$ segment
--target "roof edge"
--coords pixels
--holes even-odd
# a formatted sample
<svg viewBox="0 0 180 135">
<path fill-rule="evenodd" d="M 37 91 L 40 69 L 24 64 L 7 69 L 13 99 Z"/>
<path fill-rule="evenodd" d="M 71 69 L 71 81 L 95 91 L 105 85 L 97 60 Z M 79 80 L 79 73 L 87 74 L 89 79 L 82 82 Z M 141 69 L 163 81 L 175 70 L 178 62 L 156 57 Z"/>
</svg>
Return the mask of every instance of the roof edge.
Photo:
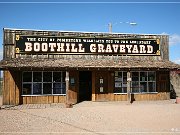
<svg viewBox="0 0 180 135">
<path fill-rule="evenodd" d="M 68 32 L 83 33 L 94 33 L 109 34 L 121 34 L 136 35 L 144 35 L 159 36 L 169 36 L 169 34 L 150 34 L 136 33 L 119 33 L 111 32 L 113 33 L 107 32 L 92 32 L 88 31 L 90 32 L 86 31 L 71 31 L 57 30 L 49 30 L 35 29 L 29 29 L 15 28 L 3 28 L 3 30 L 17 30 L 32 31 L 42 31 L 57 32 Z"/>
</svg>

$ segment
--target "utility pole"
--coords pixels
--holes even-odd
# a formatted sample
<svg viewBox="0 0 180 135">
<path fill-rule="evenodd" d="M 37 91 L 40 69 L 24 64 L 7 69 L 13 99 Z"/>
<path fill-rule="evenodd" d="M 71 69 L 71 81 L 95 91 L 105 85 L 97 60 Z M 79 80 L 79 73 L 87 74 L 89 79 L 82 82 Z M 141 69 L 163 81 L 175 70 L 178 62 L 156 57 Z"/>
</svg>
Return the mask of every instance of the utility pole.
<svg viewBox="0 0 180 135">
<path fill-rule="evenodd" d="M 121 24 L 125 23 L 131 25 L 132 26 L 136 26 L 138 24 L 135 22 L 120 22 L 120 24 Z M 109 33 L 112 33 L 112 23 L 109 23 L 108 25 Z M 115 25 L 119 24 L 117 23 L 113 24 Z"/>
<path fill-rule="evenodd" d="M 108 24 L 109 32 L 110 33 L 112 33 L 112 23 L 110 23 Z"/>
</svg>

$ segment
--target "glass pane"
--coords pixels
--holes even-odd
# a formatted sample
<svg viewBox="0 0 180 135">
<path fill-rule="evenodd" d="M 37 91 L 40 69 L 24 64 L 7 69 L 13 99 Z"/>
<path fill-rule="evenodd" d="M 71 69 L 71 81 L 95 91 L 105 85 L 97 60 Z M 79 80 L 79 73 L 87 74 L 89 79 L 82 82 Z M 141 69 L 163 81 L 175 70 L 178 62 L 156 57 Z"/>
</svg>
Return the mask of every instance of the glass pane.
<svg viewBox="0 0 180 135">
<path fill-rule="evenodd" d="M 33 83 L 33 94 L 42 94 L 42 84 L 40 83 Z"/>
<path fill-rule="evenodd" d="M 115 88 L 114 93 L 123 93 L 122 88 Z"/>
<path fill-rule="evenodd" d="M 52 72 L 43 72 L 43 82 L 52 82 Z"/>
<path fill-rule="evenodd" d="M 139 92 L 139 82 L 132 82 L 132 92 L 135 93 Z"/>
<path fill-rule="evenodd" d="M 126 83 L 127 81 L 127 72 L 123 72 L 123 82 Z"/>
<path fill-rule="evenodd" d="M 63 74 L 62 78 L 62 82 L 65 82 L 66 72 L 62 72 L 62 76 Z"/>
<path fill-rule="evenodd" d="M 148 85 L 149 92 L 156 92 L 156 87 L 155 82 L 149 82 Z"/>
<path fill-rule="evenodd" d="M 52 94 L 52 83 L 43 83 L 43 94 Z"/>
<path fill-rule="evenodd" d="M 23 75 L 23 82 L 32 82 L 32 72 L 24 72 Z"/>
<path fill-rule="evenodd" d="M 122 72 L 118 72 L 118 77 L 122 77 Z"/>
<path fill-rule="evenodd" d="M 139 81 L 139 72 L 132 72 L 132 81 Z"/>
<path fill-rule="evenodd" d="M 124 87 L 123 89 L 123 93 L 127 93 L 127 87 Z"/>
<path fill-rule="evenodd" d="M 147 81 L 147 72 L 140 72 L 140 81 Z"/>
<path fill-rule="evenodd" d="M 62 94 L 66 94 L 66 83 L 63 83 L 62 86 Z"/>
<path fill-rule="evenodd" d="M 147 92 L 147 82 L 141 82 L 140 85 L 140 92 Z"/>
<path fill-rule="evenodd" d="M 148 81 L 155 81 L 155 72 L 148 72 Z"/>
<path fill-rule="evenodd" d="M 61 72 L 53 72 L 53 82 L 61 82 Z"/>
<path fill-rule="evenodd" d="M 42 82 L 42 72 L 33 72 L 33 81 L 36 82 Z"/>
<path fill-rule="evenodd" d="M 32 85 L 30 84 L 23 84 L 23 95 L 31 95 L 31 91 Z"/>
<path fill-rule="evenodd" d="M 61 94 L 61 83 L 53 83 L 53 94 Z"/>
<path fill-rule="evenodd" d="M 122 82 L 115 82 L 115 88 L 123 87 L 122 86 Z"/>
</svg>

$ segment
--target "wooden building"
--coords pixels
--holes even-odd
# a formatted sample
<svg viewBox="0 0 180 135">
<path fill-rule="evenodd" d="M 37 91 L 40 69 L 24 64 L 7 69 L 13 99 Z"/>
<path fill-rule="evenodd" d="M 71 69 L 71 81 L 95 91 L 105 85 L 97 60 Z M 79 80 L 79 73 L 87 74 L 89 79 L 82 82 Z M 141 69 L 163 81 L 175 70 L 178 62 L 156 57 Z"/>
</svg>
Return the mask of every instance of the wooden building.
<svg viewBox="0 0 180 135">
<path fill-rule="evenodd" d="M 125 101 L 130 100 L 134 101 L 145 100 L 165 100 L 170 98 L 170 70 L 180 70 L 180 65 L 172 63 L 169 59 L 169 39 L 168 35 L 134 34 L 108 33 L 75 32 L 57 31 L 33 30 L 10 29 L 6 28 L 3 31 L 4 35 L 3 42 L 4 52 L 3 59 L 0 64 L 0 68 L 4 70 L 3 101 L 4 105 L 32 104 L 41 103 L 70 103 L 75 104 L 79 102 L 87 100 L 94 101 Z"/>
</svg>

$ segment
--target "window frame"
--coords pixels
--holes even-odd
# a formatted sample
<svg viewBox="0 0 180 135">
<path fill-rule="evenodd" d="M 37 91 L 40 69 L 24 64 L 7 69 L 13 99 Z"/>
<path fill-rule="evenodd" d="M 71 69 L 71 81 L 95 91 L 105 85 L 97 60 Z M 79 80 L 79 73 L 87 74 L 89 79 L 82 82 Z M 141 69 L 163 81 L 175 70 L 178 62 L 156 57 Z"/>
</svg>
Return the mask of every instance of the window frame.
<svg viewBox="0 0 180 135">
<path fill-rule="evenodd" d="M 131 79 L 132 77 L 132 72 L 138 72 L 138 76 L 139 80 L 137 81 L 131 81 L 130 88 L 131 86 L 131 92 L 132 94 L 147 93 L 159 93 L 157 92 L 156 83 L 156 71 L 135 71 L 131 71 Z M 138 92 L 133 92 L 132 89 L 133 88 L 132 85 L 133 82 L 138 82 L 139 87 L 137 88 L 139 88 Z M 150 92 L 149 89 L 149 83 L 154 83 L 155 85 L 154 84 L 155 89 L 154 92 Z M 146 92 L 142 92 L 141 87 L 140 83 L 141 84 L 142 83 L 146 83 Z M 147 75 L 145 81 L 141 81 L 141 73 L 142 73 L 145 72 Z M 152 81 L 153 80 L 149 80 L 149 73 L 152 72 L 154 73 L 154 80 Z"/>
<path fill-rule="evenodd" d="M 128 91 L 127 90 L 127 76 L 127 71 L 119 71 L 115 71 L 114 74 L 114 88 L 113 93 L 116 94 L 126 94 L 128 93 L 123 91 Z M 117 88 L 118 88 L 118 87 L 116 87 L 115 86 L 115 82 L 121 82 L 121 83 L 121 87 L 119 87 L 120 88 L 122 89 L 123 92 L 115 92 L 115 88 Z M 116 76 L 117 78 L 116 73 L 117 72 L 119 75 L 119 72 L 120 72 L 122 76 L 122 80 L 120 81 L 116 81 L 115 78 Z M 126 82 L 126 86 L 126 87 L 124 87 L 122 86 L 124 83 L 124 82 Z M 126 81 L 125 81 L 124 81 L 124 76 L 126 76 Z M 124 90 L 125 88 L 126 88 L 126 90 Z M 124 75 L 125 73 L 126 75 Z"/>
<path fill-rule="evenodd" d="M 62 96 L 66 95 L 66 85 L 65 85 L 64 89 L 65 87 L 65 89 L 64 91 L 62 85 L 66 83 L 65 81 L 65 77 L 63 80 L 63 73 L 66 71 L 23 71 L 22 73 L 22 89 L 21 96 L 49 96 L 64 95 Z M 42 76 L 41 82 L 36 82 L 32 79 L 34 79 L 33 76 L 34 72 L 41 72 Z M 35 85 L 36 83 L 41 84 L 41 94 L 33 94 L 34 90 L 33 87 L 34 83 Z M 43 85 L 45 84 L 51 84 L 51 94 L 44 94 L 44 92 Z M 30 93 L 32 94 L 24 94 L 23 91 L 24 87 L 23 86 L 25 84 L 30 84 L 31 86 L 31 91 Z M 24 82 L 23 77 L 24 79 L 24 73 L 26 73 L 27 72 L 31 72 L 31 82 Z M 56 83 L 60 84 L 61 88 L 60 86 L 61 90 L 60 88 L 60 94 L 54 94 L 54 83 Z M 48 81 L 44 82 L 44 73 L 46 72 L 50 72 L 51 74 L 51 81 L 47 82 Z M 60 74 L 60 80 L 59 82 L 55 82 L 53 79 L 53 74 L 57 72 L 61 73 Z M 65 93 L 62 92 L 65 91 Z"/>
<path fill-rule="evenodd" d="M 157 90 L 157 86 L 156 88 L 157 83 L 156 76 L 156 71 L 148 71 L 144 70 L 146 71 L 130 71 L 131 72 L 131 76 L 132 80 L 130 83 L 130 93 L 135 94 L 141 94 L 145 93 L 143 94 L 154 93 L 158 93 Z M 123 79 L 122 77 L 122 84 L 124 81 L 124 76 L 123 74 L 126 72 L 127 74 L 127 71 L 119 71 L 114 71 L 114 86 L 113 93 L 116 94 L 127 94 L 127 91 L 126 93 L 122 90 L 124 92 L 114 92 L 116 91 L 115 88 L 116 88 L 115 85 L 115 81 L 116 83 L 115 79 L 116 75 L 115 76 L 116 72 L 120 73 L 118 72 L 121 72 Z M 133 90 L 132 84 L 135 83 L 139 84 L 138 85 L 138 87 L 133 87 L 138 89 L 137 92 L 133 92 L 132 90 Z M 137 75 L 138 73 L 138 80 L 133 81 L 133 78 L 132 73 L 135 72 Z M 142 83 L 146 83 L 146 89 L 144 89 L 144 92 L 141 88 L 141 84 L 144 84 Z M 154 76 L 153 80 L 149 79 L 150 77 L 150 72 L 153 72 Z M 153 88 L 155 89 L 150 91 L 149 89 L 150 83 L 152 83 L 152 85 L 155 85 L 151 87 L 155 87 Z M 141 74 L 143 73 L 147 76 L 144 76 L 142 79 L 141 76 L 142 78 Z M 121 88 L 125 88 L 123 87 L 121 86 Z M 127 89 L 127 86 L 126 87 Z"/>
</svg>

